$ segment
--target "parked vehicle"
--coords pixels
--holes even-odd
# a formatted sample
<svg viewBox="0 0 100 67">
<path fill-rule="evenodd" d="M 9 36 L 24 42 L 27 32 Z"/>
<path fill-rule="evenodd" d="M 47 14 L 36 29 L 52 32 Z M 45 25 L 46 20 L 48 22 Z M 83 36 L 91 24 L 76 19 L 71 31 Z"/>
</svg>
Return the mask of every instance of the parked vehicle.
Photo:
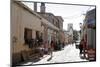
<svg viewBox="0 0 100 67">
<path fill-rule="evenodd" d="M 83 42 L 82 46 L 83 44 L 83 58 L 84 58 L 90 61 L 95 61 L 96 59 L 96 25 L 95 18 L 96 20 L 95 15 L 95 10 L 97 9 L 93 9 L 93 10 L 87 12 L 84 24 L 83 25 L 82 38 Z"/>
<path fill-rule="evenodd" d="M 95 35 L 96 37 L 95 30 L 90 28 L 91 29 L 87 29 L 87 37 L 86 48 L 87 46 L 86 51 L 87 49 L 86 55 L 86 59 L 91 60 L 95 60 L 96 58 L 96 45 L 95 47 L 96 44 L 95 39 L 96 39 Z"/>
</svg>

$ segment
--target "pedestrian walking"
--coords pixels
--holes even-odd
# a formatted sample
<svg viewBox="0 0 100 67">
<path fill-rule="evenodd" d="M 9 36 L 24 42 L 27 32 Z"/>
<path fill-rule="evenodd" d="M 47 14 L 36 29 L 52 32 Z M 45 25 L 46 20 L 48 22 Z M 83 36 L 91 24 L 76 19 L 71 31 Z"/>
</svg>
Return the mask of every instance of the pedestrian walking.
<svg viewBox="0 0 100 67">
<path fill-rule="evenodd" d="M 55 42 L 51 41 L 51 57 L 52 57 L 54 45 L 54 43 Z"/>
<path fill-rule="evenodd" d="M 53 56 L 53 52 L 54 46 L 54 41 L 52 40 L 50 44 L 50 55 L 51 55 L 49 59 L 47 61 L 51 60 Z"/>
</svg>

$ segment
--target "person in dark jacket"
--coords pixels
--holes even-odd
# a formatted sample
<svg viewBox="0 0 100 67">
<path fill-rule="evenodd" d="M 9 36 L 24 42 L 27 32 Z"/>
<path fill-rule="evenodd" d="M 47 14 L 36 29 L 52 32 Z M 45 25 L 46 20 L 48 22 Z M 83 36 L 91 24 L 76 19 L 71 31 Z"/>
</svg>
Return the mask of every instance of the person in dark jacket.
<svg viewBox="0 0 100 67">
<path fill-rule="evenodd" d="M 52 39 L 50 46 L 51 45 L 50 53 L 51 55 L 51 59 L 52 57 L 54 46 L 54 41 Z"/>
<path fill-rule="evenodd" d="M 80 53 L 81 55 L 82 53 L 83 48 L 81 44 L 79 45 Z"/>
<path fill-rule="evenodd" d="M 80 54 L 82 54 L 83 48 L 83 40 L 82 40 L 79 46 L 80 52 Z"/>
</svg>

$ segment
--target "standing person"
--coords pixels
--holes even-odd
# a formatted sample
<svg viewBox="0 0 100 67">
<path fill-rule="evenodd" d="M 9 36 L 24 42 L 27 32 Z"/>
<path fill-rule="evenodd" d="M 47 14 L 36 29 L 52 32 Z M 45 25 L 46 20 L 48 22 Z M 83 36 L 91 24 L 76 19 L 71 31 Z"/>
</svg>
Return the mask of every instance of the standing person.
<svg viewBox="0 0 100 67">
<path fill-rule="evenodd" d="M 50 51 L 51 55 L 51 59 L 52 57 L 54 45 L 53 39 L 51 42 L 51 49 Z"/>
<path fill-rule="evenodd" d="M 82 40 L 79 46 L 80 52 L 80 56 L 82 54 L 83 48 L 83 40 Z"/>
<path fill-rule="evenodd" d="M 50 51 L 51 57 L 46 61 L 50 61 L 51 60 L 53 56 L 52 57 L 53 54 L 54 42 L 52 39 L 50 46 Z"/>
<path fill-rule="evenodd" d="M 45 42 L 44 49 L 44 53 L 47 54 L 48 54 L 48 48 L 47 45 L 48 47 L 48 42 L 46 40 Z"/>
</svg>

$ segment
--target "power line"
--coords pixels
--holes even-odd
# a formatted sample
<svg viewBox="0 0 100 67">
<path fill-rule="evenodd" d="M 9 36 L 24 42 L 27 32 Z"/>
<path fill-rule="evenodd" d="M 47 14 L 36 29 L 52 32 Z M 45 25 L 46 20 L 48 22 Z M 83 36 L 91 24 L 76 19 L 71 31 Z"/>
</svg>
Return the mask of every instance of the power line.
<svg viewBox="0 0 100 67">
<path fill-rule="evenodd" d="M 75 15 L 67 17 L 62 17 L 65 19 L 74 19 L 79 17 L 83 14 L 77 16 Z"/>
<path fill-rule="evenodd" d="M 86 13 L 82 13 L 78 16 L 75 15 L 67 17 L 62 17 L 65 19 L 74 19 L 86 14 L 91 8 L 91 5 L 85 12 Z M 81 11 L 83 12 L 85 11 Z"/>
</svg>

